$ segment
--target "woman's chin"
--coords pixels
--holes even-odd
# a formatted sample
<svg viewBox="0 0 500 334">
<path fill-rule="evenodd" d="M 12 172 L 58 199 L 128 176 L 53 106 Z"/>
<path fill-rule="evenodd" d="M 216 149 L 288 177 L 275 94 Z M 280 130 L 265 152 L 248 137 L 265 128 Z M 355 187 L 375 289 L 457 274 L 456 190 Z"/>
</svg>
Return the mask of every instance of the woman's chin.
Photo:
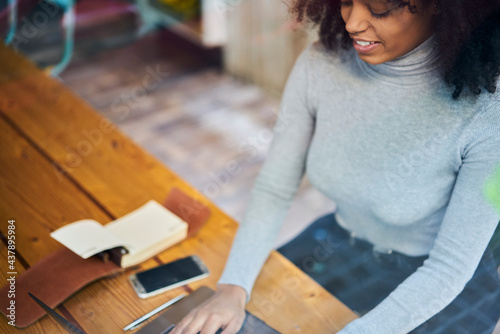
<svg viewBox="0 0 500 334">
<path fill-rule="evenodd" d="M 377 56 L 362 54 L 358 53 L 358 57 L 363 61 L 371 65 L 378 65 L 387 61 L 389 61 Z"/>
</svg>

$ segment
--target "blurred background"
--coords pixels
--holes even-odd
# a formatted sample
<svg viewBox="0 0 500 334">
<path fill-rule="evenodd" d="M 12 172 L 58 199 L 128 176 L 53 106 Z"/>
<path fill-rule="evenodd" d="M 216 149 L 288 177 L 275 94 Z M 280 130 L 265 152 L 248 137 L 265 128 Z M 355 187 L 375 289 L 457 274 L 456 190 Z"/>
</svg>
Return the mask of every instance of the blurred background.
<svg viewBox="0 0 500 334">
<path fill-rule="evenodd" d="M 127 135 L 206 196 L 237 221 L 242 219 L 254 181 L 267 155 L 284 85 L 295 60 L 306 45 L 317 38 L 313 28 L 296 23 L 289 9 L 294 0 L 0 0 L 0 33 L 4 42 L 33 61 L 50 76 L 54 77 L 118 126 Z M 276 248 L 296 235 L 317 217 L 335 209 L 335 204 L 313 189 L 305 177 L 276 243 Z M 500 333 L 500 324 L 494 333 Z"/>
<path fill-rule="evenodd" d="M 305 46 L 317 38 L 314 30 L 296 23 L 288 10 L 293 0 L 78 0 L 0 0 L 0 31 L 5 42 L 30 59 L 50 75 L 56 78 L 121 128 L 126 134 L 205 195 L 236 220 L 241 222 L 256 175 L 265 159 L 272 136 L 271 131 L 278 112 L 281 93 L 293 63 Z M 288 241 L 318 216 L 334 210 L 334 204 L 312 188 L 305 179 L 284 225 L 276 246 Z"/>
</svg>

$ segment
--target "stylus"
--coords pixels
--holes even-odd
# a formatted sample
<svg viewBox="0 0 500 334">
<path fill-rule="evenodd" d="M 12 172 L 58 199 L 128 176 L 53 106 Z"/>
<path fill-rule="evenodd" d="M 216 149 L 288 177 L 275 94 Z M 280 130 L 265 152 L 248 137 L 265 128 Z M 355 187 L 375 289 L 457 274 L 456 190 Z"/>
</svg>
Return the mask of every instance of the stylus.
<svg viewBox="0 0 500 334">
<path fill-rule="evenodd" d="M 184 297 L 185 297 L 185 293 L 180 295 L 170 300 L 158 307 L 141 317 L 131 323 L 122 329 L 125 331 L 136 327 L 141 323 L 157 313 L 170 306 Z"/>
</svg>

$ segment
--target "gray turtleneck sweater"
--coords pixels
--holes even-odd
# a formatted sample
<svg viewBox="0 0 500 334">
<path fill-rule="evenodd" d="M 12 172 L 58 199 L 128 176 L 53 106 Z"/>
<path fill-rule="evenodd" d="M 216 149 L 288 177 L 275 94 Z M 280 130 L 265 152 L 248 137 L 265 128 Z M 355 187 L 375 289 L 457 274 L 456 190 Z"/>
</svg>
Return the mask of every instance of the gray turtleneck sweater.
<svg viewBox="0 0 500 334">
<path fill-rule="evenodd" d="M 361 61 L 354 50 L 328 51 L 318 43 L 311 44 L 300 56 L 289 77 L 285 90 L 270 152 L 255 184 L 249 206 L 238 232 L 225 270 L 219 283 L 240 285 L 250 294 L 254 282 L 274 243 L 289 206 L 305 171 L 313 186 L 337 203 L 336 217 L 341 225 L 359 238 L 367 240 L 380 249 L 390 249 L 412 256 L 430 255 L 423 266 L 404 281 L 382 302 L 370 312 L 346 326 L 340 334 L 407 333 L 440 311 L 458 295 L 472 276 L 499 221 L 499 215 L 483 196 L 484 184 L 500 163 L 500 94 L 483 93 L 475 99 L 465 94 L 458 101 L 451 99 L 451 89 L 444 84 L 434 65 L 438 56 L 433 37 L 406 55 L 392 61 L 374 66 Z"/>
</svg>

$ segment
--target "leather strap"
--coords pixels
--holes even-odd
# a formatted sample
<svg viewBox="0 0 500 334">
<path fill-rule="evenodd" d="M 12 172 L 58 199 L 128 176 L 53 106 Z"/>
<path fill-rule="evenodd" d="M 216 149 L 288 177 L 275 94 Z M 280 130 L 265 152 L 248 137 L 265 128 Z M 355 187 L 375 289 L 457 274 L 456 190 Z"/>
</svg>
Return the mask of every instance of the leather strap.
<svg viewBox="0 0 500 334">
<path fill-rule="evenodd" d="M 187 195 L 177 188 L 173 188 L 163 204 L 169 210 L 188 223 L 188 237 L 194 236 L 206 222 L 210 216 L 211 213 L 209 208 L 204 205 L 200 202 Z"/>
</svg>

